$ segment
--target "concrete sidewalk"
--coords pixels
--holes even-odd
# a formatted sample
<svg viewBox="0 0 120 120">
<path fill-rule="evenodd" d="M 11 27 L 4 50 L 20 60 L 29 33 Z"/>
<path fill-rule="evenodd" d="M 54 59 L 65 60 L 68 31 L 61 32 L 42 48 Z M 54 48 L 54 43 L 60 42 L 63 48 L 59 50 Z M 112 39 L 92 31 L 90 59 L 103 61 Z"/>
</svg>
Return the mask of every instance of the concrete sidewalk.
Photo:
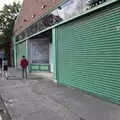
<svg viewBox="0 0 120 120">
<path fill-rule="evenodd" d="M 58 86 L 54 83 L 52 82 L 50 74 L 41 74 L 40 76 L 30 75 L 29 74 L 28 80 L 21 80 L 21 78 L 20 71 L 16 71 L 15 69 L 10 69 L 9 72 L 9 76 L 10 76 L 8 80 L 0 80 L 0 92 L 2 95 L 7 106 L 9 112 L 13 119 L 14 120 L 120 120 L 120 106 L 103 101 L 92 96 L 86 94 L 82 92 L 78 89 L 74 89 L 62 86 Z"/>
</svg>

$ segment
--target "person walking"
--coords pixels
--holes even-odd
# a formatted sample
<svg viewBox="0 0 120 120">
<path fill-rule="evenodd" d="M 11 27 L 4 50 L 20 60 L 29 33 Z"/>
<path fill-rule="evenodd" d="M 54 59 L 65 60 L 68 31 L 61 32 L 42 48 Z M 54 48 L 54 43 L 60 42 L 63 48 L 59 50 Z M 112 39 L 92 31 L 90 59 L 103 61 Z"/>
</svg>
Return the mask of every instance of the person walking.
<svg viewBox="0 0 120 120">
<path fill-rule="evenodd" d="M 0 76 L 2 76 L 2 58 L 0 58 Z"/>
<path fill-rule="evenodd" d="M 8 79 L 8 72 L 7 74 L 8 70 L 8 62 L 6 58 L 5 57 L 2 61 L 2 76 L 6 79 Z"/>
<path fill-rule="evenodd" d="M 20 61 L 20 65 L 22 69 L 22 78 L 26 78 L 27 80 L 27 72 L 28 60 L 24 57 L 26 56 L 22 56 L 22 59 Z"/>
</svg>

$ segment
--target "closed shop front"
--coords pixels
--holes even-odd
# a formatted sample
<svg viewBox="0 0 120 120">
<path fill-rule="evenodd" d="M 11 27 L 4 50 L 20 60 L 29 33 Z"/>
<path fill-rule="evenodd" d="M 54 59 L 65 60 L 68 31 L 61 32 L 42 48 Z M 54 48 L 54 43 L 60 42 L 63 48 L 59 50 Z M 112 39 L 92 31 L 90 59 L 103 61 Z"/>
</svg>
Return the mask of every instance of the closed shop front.
<svg viewBox="0 0 120 120">
<path fill-rule="evenodd" d="M 26 56 L 27 58 L 26 53 L 26 41 L 23 42 L 18 44 L 17 43 L 16 50 L 17 50 L 16 53 L 17 63 L 17 67 L 20 67 L 20 58 L 21 60 L 22 56 Z"/>
<path fill-rule="evenodd" d="M 80 17 L 74 20 L 68 22 L 56 27 L 55 29 L 56 45 L 56 75 L 58 82 L 62 84 L 71 86 L 76 87 L 89 92 L 108 99 L 112 100 L 112 101 L 120 103 L 120 3 L 118 2 L 117 2 L 110 5 L 88 14 Z"/>
</svg>

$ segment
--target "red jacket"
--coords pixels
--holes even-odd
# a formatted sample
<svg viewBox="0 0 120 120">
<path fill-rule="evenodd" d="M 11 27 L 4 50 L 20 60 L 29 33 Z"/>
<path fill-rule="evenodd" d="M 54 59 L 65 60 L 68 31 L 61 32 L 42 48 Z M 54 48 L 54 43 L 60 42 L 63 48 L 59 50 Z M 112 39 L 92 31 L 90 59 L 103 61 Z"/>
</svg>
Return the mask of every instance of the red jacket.
<svg viewBox="0 0 120 120">
<path fill-rule="evenodd" d="M 22 68 L 27 68 L 28 64 L 28 60 L 26 59 L 21 59 L 20 64 Z"/>
</svg>

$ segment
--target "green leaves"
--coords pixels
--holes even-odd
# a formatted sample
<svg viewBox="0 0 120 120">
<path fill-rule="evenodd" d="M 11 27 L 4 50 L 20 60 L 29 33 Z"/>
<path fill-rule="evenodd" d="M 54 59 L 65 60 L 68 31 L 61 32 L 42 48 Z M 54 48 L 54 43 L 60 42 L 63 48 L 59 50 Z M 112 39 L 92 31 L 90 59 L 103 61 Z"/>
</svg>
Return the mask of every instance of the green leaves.
<svg viewBox="0 0 120 120">
<path fill-rule="evenodd" d="M 21 6 L 19 2 L 17 3 L 13 2 L 13 4 L 8 5 L 4 5 L 3 9 L 0 11 L 0 31 L 2 31 L 2 34 L 0 36 L 0 40 L 3 44 L 4 43 L 11 40 L 13 33 L 13 31 L 14 23 L 18 14 L 20 10 Z"/>
</svg>

